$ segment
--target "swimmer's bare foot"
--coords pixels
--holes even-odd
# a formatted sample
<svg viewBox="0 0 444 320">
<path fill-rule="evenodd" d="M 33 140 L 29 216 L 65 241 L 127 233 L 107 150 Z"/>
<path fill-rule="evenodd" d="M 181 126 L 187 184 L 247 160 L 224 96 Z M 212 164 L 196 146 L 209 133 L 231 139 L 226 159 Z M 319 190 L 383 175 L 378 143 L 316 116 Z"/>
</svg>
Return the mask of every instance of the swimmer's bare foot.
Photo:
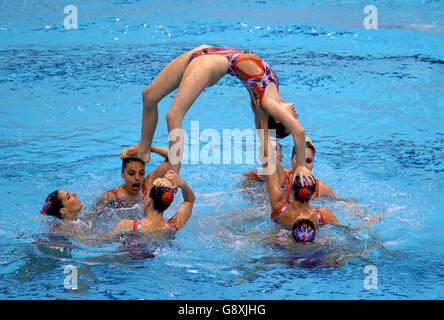
<svg viewBox="0 0 444 320">
<path fill-rule="evenodd" d="M 143 152 L 139 151 L 138 144 L 137 144 L 130 146 L 131 147 L 125 149 L 120 153 L 120 157 L 121 159 L 130 158 L 136 158 L 140 159 L 146 163 L 148 163 L 150 160 L 150 152 Z"/>
<path fill-rule="evenodd" d="M 150 161 L 151 156 L 150 152 L 138 152 L 138 153 L 136 157 L 140 159 L 145 163 L 149 163 Z"/>
</svg>

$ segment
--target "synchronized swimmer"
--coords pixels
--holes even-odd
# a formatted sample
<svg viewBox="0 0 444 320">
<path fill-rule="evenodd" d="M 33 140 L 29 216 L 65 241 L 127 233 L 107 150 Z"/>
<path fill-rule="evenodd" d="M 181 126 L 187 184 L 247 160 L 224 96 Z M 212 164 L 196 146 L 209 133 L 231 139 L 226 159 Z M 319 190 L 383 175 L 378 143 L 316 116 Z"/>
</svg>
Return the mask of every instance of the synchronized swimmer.
<svg viewBox="0 0 444 320">
<path fill-rule="evenodd" d="M 141 160 L 137 158 L 122 158 L 122 165 L 121 176 L 124 180 L 124 184 L 111 189 L 103 194 L 99 201 L 95 204 L 95 208 L 107 207 L 111 206 L 118 207 L 131 207 L 135 204 L 144 200 L 148 192 L 148 184 L 150 183 L 150 179 L 145 179 L 145 163 Z M 168 148 L 153 146 L 152 148 L 153 152 L 157 153 L 167 160 L 168 160 Z M 169 165 L 168 161 L 165 161 L 159 166 L 157 176 L 163 176 L 168 169 Z"/>
</svg>

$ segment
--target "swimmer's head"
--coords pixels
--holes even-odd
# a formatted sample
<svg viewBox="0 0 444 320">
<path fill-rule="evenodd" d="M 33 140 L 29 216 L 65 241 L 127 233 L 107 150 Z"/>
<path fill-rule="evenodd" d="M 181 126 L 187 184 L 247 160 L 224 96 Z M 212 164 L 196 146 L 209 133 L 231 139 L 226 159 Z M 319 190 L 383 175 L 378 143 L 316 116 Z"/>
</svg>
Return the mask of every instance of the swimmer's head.
<svg viewBox="0 0 444 320">
<path fill-rule="evenodd" d="M 305 154 L 305 166 L 310 170 L 312 170 L 314 165 L 314 161 L 316 149 L 312 141 L 306 136 L 305 139 L 305 147 L 306 145 Z M 295 156 L 296 154 L 296 150 L 293 146 L 291 162 L 293 168 L 294 166 L 295 168 L 296 160 Z"/>
<path fill-rule="evenodd" d="M 137 158 L 126 158 L 122 160 L 122 167 L 121 176 L 124 180 L 128 190 L 129 190 L 135 194 L 139 193 L 145 178 L 145 163 L 141 160 Z"/>
<path fill-rule="evenodd" d="M 173 185 L 169 179 L 163 178 L 158 178 L 154 180 L 153 185 L 149 193 L 149 199 L 152 199 L 153 203 L 154 209 L 161 213 L 165 211 L 170 205 L 174 199 L 174 192 Z"/>
<path fill-rule="evenodd" d="M 137 162 L 141 164 L 145 167 L 145 164 L 141 159 L 132 157 L 130 157 L 122 159 L 122 171 L 126 171 L 125 170 L 128 164 L 135 162 Z"/>
<path fill-rule="evenodd" d="M 293 224 L 292 231 L 292 235 L 295 241 L 299 243 L 302 243 L 311 242 L 315 239 L 316 231 L 315 227 L 311 221 L 307 219 L 299 219 Z"/>
<path fill-rule="evenodd" d="M 299 176 L 297 176 L 294 181 L 293 186 L 294 199 L 302 202 L 306 202 L 309 201 L 316 191 L 316 183 L 312 183 L 308 182 L 304 177 L 304 185 L 301 184 Z"/>
<path fill-rule="evenodd" d="M 83 204 L 78 199 L 76 193 L 69 193 L 64 190 L 57 190 L 49 194 L 47 197 L 40 213 L 46 215 L 53 216 L 62 220 L 73 220 L 77 219 L 77 217 L 83 206 Z"/>
<path fill-rule="evenodd" d="M 287 137 L 290 133 L 285 126 L 281 123 L 277 123 L 273 117 L 269 116 L 268 119 L 268 128 L 276 130 L 276 138 L 281 139 Z"/>
</svg>

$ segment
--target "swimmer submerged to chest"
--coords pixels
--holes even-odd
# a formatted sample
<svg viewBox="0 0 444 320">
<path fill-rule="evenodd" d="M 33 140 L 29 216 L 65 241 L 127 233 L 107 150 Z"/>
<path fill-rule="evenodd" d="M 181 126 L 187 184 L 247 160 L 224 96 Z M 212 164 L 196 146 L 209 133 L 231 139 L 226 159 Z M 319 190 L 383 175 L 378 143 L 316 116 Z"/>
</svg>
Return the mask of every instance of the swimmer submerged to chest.
<svg viewBox="0 0 444 320">
<path fill-rule="evenodd" d="M 278 137 L 283 138 L 292 133 L 296 153 L 295 176 L 309 180 L 315 180 L 313 173 L 305 167 L 305 130 L 298 121 L 293 102 L 289 103 L 280 97 L 278 87 L 278 79 L 276 74 L 270 66 L 257 55 L 249 51 L 227 47 L 214 47 L 206 45 L 202 45 L 179 56 L 169 63 L 143 92 L 142 132 L 139 144 L 121 151 L 123 155 L 141 159 L 145 162 L 149 162 L 151 157 L 151 144 L 158 120 L 158 102 L 173 90 L 178 89 L 166 117 L 169 135 L 174 134 L 175 138 L 170 137 L 169 152 L 178 154 L 169 154 L 170 164 L 170 169 L 179 173 L 184 147 L 184 140 L 182 130 L 182 122 L 186 113 L 197 98 L 205 88 L 213 85 L 228 73 L 239 78 L 243 83 L 250 94 L 250 102 L 254 116 L 256 128 L 261 129 L 267 127 L 275 130 Z"/>
<path fill-rule="evenodd" d="M 270 217 L 273 221 L 291 230 L 292 237 L 298 243 L 304 243 L 311 242 L 315 239 L 316 231 L 319 227 L 327 223 L 337 225 L 341 225 L 334 214 L 326 208 L 312 208 L 308 202 L 316 192 L 316 183 L 310 183 L 306 180 L 302 181 L 297 176 L 292 186 L 293 199 L 289 199 L 286 193 L 280 186 L 279 181 L 278 170 L 274 170 L 271 174 L 265 176 L 271 205 L 273 210 Z M 272 161 L 277 161 L 272 156 Z M 266 139 L 266 143 L 269 144 L 268 139 Z"/>
<path fill-rule="evenodd" d="M 191 215 L 195 197 L 193 192 L 184 181 L 175 172 L 170 170 L 165 175 L 163 178 L 158 178 L 154 180 L 147 197 L 145 197 L 144 204 L 144 212 L 146 217 L 143 219 L 124 219 L 117 223 L 114 230 L 103 236 L 102 239 L 107 239 L 115 236 L 116 234 L 130 232 L 177 231 L 186 224 Z M 174 199 L 174 195 L 176 188 L 181 188 L 184 201 L 179 207 L 176 213 L 171 219 L 167 220 L 163 219 L 163 213 L 167 210 Z"/>
</svg>

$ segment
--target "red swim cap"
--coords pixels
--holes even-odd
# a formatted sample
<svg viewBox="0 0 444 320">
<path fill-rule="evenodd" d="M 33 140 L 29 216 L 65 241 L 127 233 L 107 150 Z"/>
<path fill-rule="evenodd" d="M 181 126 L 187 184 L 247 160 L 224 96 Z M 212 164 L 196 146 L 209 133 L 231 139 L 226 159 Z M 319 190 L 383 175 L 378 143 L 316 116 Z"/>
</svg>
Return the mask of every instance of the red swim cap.
<svg viewBox="0 0 444 320">
<path fill-rule="evenodd" d="M 305 187 L 301 187 L 298 191 L 297 193 L 299 198 L 305 200 L 309 199 L 310 198 L 312 193 L 310 189 L 311 188 Z"/>
<path fill-rule="evenodd" d="M 170 191 L 165 192 L 162 196 L 162 202 L 167 205 L 168 205 L 173 202 L 174 198 L 173 192 L 172 194 Z"/>
</svg>

